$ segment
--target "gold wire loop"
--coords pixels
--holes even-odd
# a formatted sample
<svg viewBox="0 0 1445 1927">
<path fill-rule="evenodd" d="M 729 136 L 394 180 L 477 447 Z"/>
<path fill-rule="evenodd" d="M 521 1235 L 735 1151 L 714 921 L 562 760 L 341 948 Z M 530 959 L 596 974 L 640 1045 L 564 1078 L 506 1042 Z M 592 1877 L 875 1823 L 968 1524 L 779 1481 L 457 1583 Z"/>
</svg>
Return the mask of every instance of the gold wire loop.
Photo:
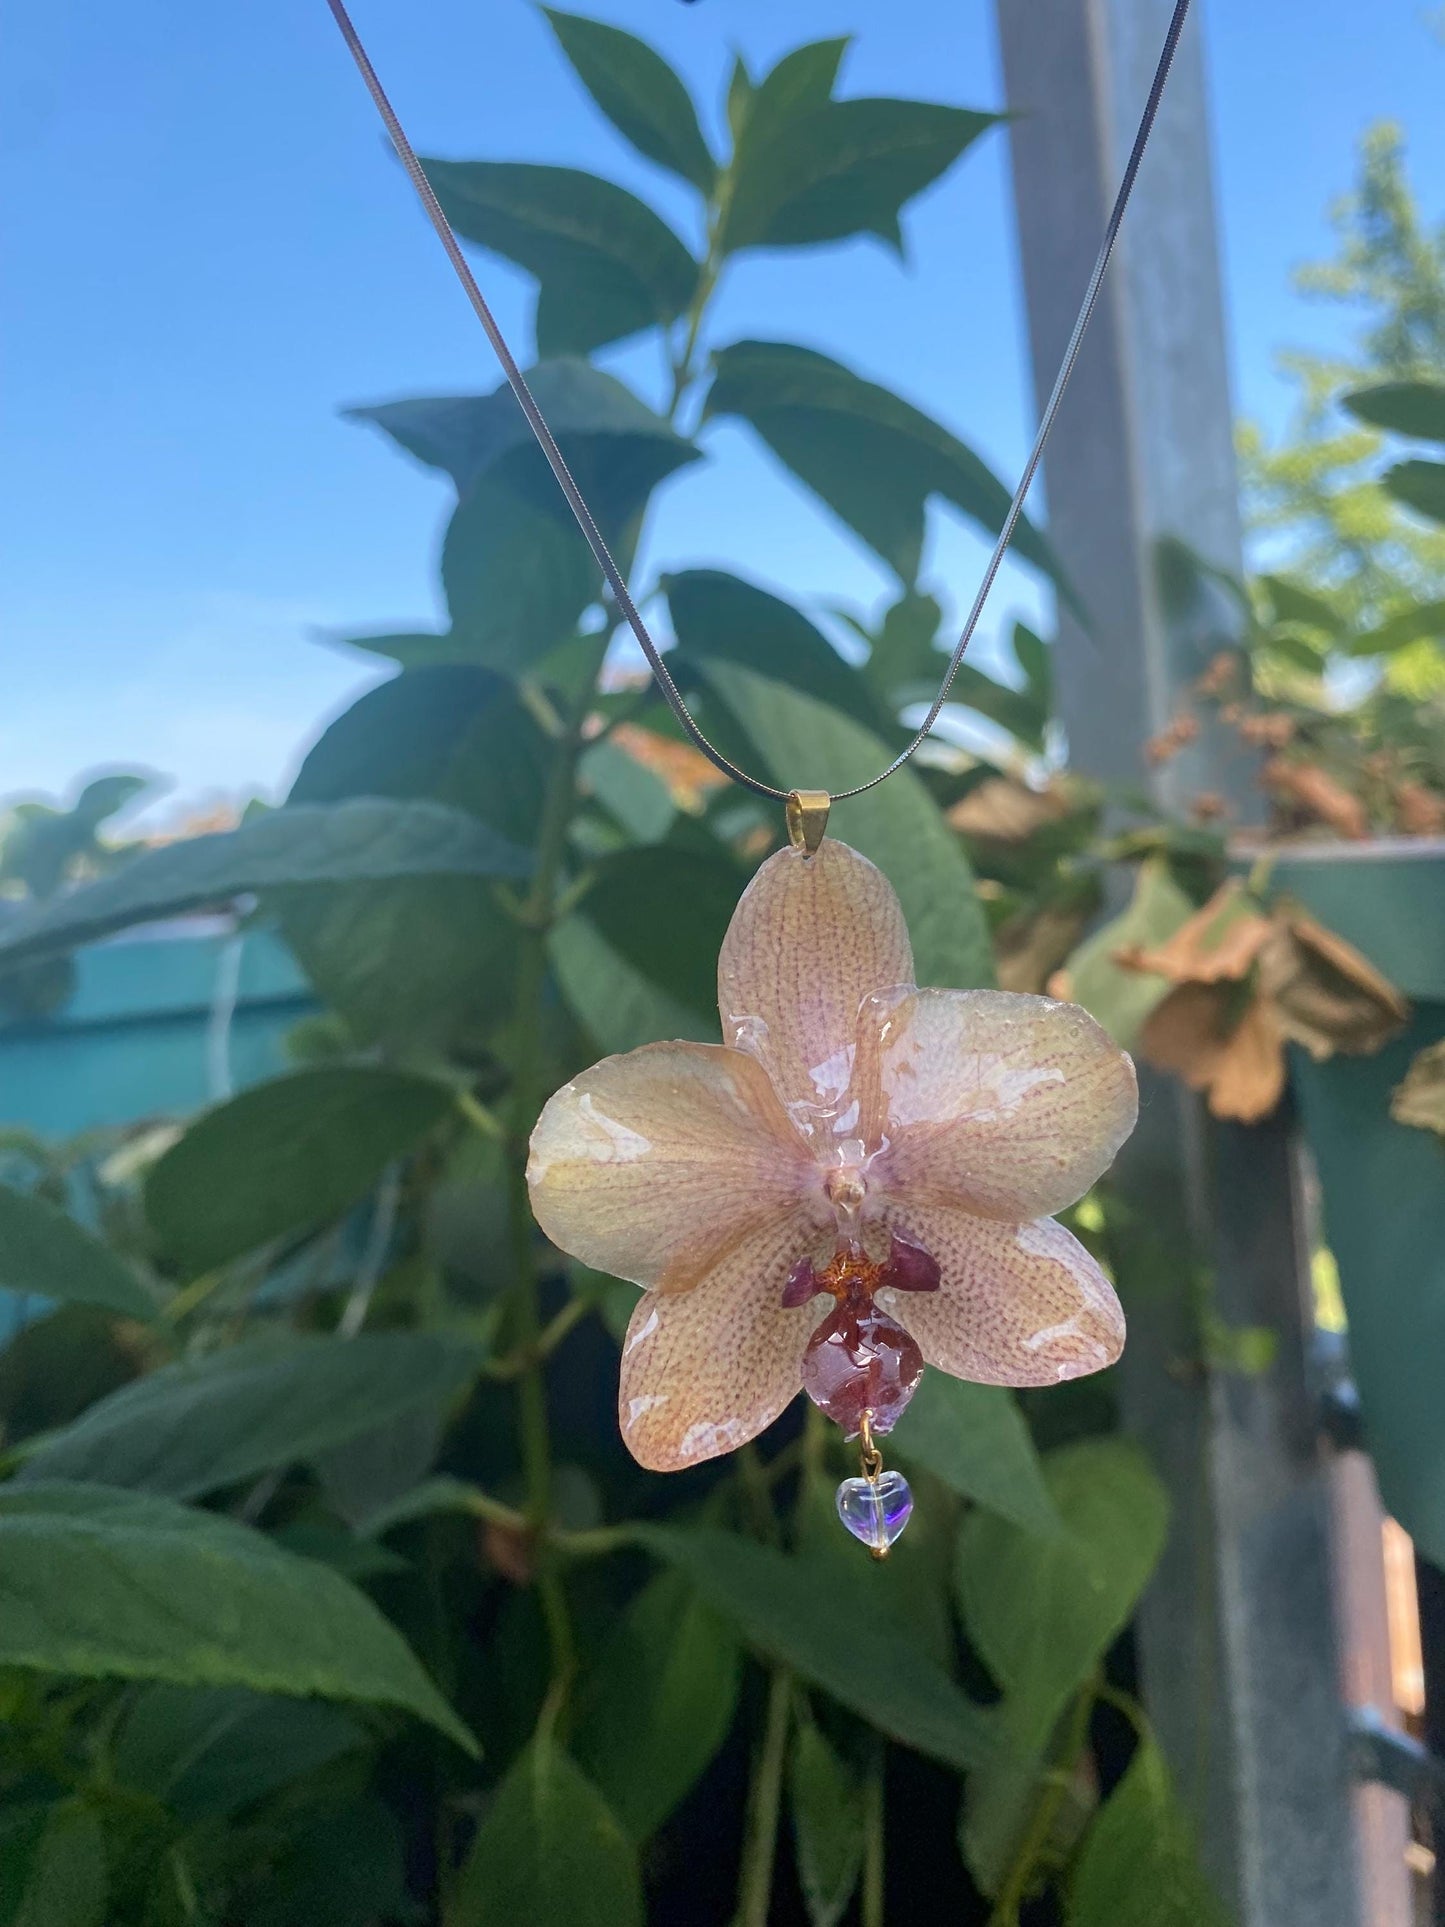
<svg viewBox="0 0 1445 1927">
<path fill-rule="evenodd" d="M 883 1469 L 883 1455 L 876 1442 L 872 1427 L 873 1414 L 871 1409 L 865 1409 L 861 1416 L 859 1435 L 861 1468 L 864 1477 L 875 1483 Z"/>
<path fill-rule="evenodd" d="M 789 838 L 793 848 L 808 856 L 816 854 L 826 831 L 832 798 L 826 790 L 793 790 L 788 793 L 785 802 L 785 816 Z"/>
</svg>

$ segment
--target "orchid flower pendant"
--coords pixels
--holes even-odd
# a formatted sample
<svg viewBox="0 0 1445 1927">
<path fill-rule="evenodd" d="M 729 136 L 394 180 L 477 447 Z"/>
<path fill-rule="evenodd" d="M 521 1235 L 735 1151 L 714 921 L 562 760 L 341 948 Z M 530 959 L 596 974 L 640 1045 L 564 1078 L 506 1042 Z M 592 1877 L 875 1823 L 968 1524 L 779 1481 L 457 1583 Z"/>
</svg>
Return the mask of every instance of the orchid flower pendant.
<svg viewBox="0 0 1445 1927">
<path fill-rule="evenodd" d="M 527 1177 L 537 1223 L 564 1252 L 643 1288 L 623 1345 L 619 1403 L 621 1434 L 641 1465 L 666 1472 L 734 1450 L 770 1425 L 801 1388 L 863 1448 L 864 1478 L 845 1481 L 837 1499 L 843 1523 L 879 1555 L 906 1522 L 911 1499 L 899 1474 L 883 1475 L 875 1442 L 903 1413 L 926 1364 L 963 1379 L 1022 1388 L 1075 1378 L 1112 1364 L 1124 1344 L 1124 1317 L 1112 1287 L 1089 1253 L 1050 1216 L 1076 1201 L 1106 1169 L 1137 1119 L 1133 1063 L 1082 1008 L 1027 994 L 917 989 L 902 906 L 882 873 L 849 846 L 826 839 L 812 855 L 787 847 L 764 862 L 735 909 L 718 962 L 723 1046 L 662 1042 L 604 1060 L 551 1097 L 533 1134 Z"/>
</svg>

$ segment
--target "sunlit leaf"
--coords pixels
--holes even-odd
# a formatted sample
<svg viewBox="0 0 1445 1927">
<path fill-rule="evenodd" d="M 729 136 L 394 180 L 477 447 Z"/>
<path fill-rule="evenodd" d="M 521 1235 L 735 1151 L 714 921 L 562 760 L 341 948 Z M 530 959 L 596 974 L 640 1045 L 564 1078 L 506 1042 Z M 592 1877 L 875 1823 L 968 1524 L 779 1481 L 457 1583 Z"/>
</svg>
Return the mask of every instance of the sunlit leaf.
<svg viewBox="0 0 1445 1927">
<path fill-rule="evenodd" d="M 1202 1873 L 1191 1826 L 1176 1799 L 1165 1763 L 1153 1740 L 1142 1739 L 1124 1777 L 1097 1814 L 1085 1838 L 1067 1889 L 1066 1927 L 1228 1927 L 1231 1918 Z"/>
<path fill-rule="evenodd" d="M 1003 1388 L 966 1383 L 936 1371 L 926 1371 L 895 1432 L 894 1445 L 906 1462 L 925 1468 L 958 1493 L 1026 1530 L 1047 1535 L 1060 1531 L 1060 1520 L 1045 1483 L 1038 1456 L 1013 1396 Z"/>
</svg>

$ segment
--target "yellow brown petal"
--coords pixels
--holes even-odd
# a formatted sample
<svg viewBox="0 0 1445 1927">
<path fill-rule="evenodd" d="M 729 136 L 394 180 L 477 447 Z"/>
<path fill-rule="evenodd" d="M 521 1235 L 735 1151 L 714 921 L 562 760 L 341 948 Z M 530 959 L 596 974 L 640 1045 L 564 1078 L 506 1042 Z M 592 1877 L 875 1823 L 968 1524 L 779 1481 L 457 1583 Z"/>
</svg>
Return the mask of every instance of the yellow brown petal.
<svg viewBox="0 0 1445 1927">
<path fill-rule="evenodd" d="M 1021 1387 L 1052 1384 L 1091 1373 L 1113 1363 L 1124 1347 L 1125 1320 L 1114 1289 L 1094 1259 L 1070 1233 L 1049 1218 L 1013 1226 L 978 1218 L 960 1210 L 914 1207 L 898 1206 L 896 1230 L 925 1248 L 940 1265 L 941 1281 L 936 1292 L 879 1291 L 878 1301 L 916 1340 L 928 1365 L 973 1382 Z"/>
<path fill-rule="evenodd" d="M 849 1082 L 858 1009 L 868 993 L 913 981 L 912 955 L 902 911 L 891 885 L 876 867 L 848 846 L 828 838 L 811 858 L 789 847 L 763 863 L 737 906 L 719 957 L 719 1002 L 724 1040 L 752 1054 L 763 1065 L 798 1128 L 815 1137 L 827 1132 Z"/>
<path fill-rule="evenodd" d="M 527 1176 L 534 1214 L 546 1235 L 565 1252 L 600 1270 L 648 1287 L 687 1291 L 755 1226 L 796 1212 L 806 1193 L 817 1194 L 817 1174 L 754 1058 L 722 1047 L 685 1043 L 660 1043 L 604 1060 L 564 1087 L 546 1104 L 532 1137 Z"/>
<path fill-rule="evenodd" d="M 688 1292 L 678 1296 L 645 1291 L 634 1310 L 623 1345 L 618 1408 L 621 1433 L 633 1456 L 648 1469 L 671 1472 L 729 1452 L 753 1438 L 777 1417 L 801 1387 L 802 1358 L 819 1313 L 812 1304 L 785 1310 L 781 1302 L 787 1274 L 809 1244 L 795 1221 L 755 1228 Z"/>
<path fill-rule="evenodd" d="M 860 1019 L 858 1066 L 859 1132 L 868 1150 L 881 1147 L 869 1179 L 891 1198 L 952 1206 L 1011 1223 L 1051 1215 L 1077 1200 L 1108 1168 L 1137 1119 L 1137 1084 L 1131 1060 L 1082 1007 L 1032 995 L 989 990 L 957 991 L 927 989 L 869 998 Z"/>
</svg>

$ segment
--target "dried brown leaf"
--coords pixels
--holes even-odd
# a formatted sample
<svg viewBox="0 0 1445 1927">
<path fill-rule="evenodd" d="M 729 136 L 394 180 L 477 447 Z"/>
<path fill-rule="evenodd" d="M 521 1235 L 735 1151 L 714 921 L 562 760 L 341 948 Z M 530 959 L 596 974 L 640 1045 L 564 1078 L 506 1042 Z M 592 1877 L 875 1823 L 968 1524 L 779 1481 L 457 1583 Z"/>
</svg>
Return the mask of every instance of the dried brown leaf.
<svg viewBox="0 0 1445 1927">
<path fill-rule="evenodd" d="M 1059 968 L 1077 946 L 1088 919 L 1085 912 L 1046 907 L 1038 911 L 1010 918 L 994 934 L 997 983 L 1002 990 L 1039 994 L 1059 974 Z"/>
<path fill-rule="evenodd" d="M 1206 1093 L 1210 1110 L 1215 1116 L 1253 1122 L 1271 1113 L 1282 1095 L 1285 1078 L 1284 1042 L 1271 1008 L 1259 997 L 1251 997 L 1240 1012 L 1237 993 L 1228 985 L 1193 982 L 1178 985 L 1151 1014 L 1140 1037 L 1143 1054 L 1154 1067 L 1179 1075 L 1191 1088 Z"/>
<path fill-rule="evenodd" d="M 1325 825 L 1347 840 L 1362 840 L 1369 834 L 1369 821 L 1364 805 L 1335 779 L 1317 765 L 1275 756 L 1265 764 L 1260 774 L 1261 783 L 1278 801 L 1291 807 L 1310 821 Z"/>
<path fill-rule="evenodd" d="M 1320 1061 L 1335 1053 L 1372 1054 L 1398 1032 L 1409 1016 L 1409 1003 L 1357 950 L 1292 904 L 1280 905 L 1270 938 L 1260 956 L 1260 983 L 1283 1032 Z"/>
<path fill-rule="evenodd" d="M 1405 1077 L 1392 1096 L 1390 1114 L 1400 1124 L 1433 1131 L 1445 1139 L 1445 1038 L 1417 1053 Z"/>
<path fill-rule="evenodd" d="M 1038 791 L 1012 777 L 999 776 L 986 779 L 948 810 L 948 820 L 954 828 L 966 834 L 998 842 L 1021 843 L 1047 825 L 1068 817 L 1074 805 L 1066 790 L 1056 783 Z"/>
<path fill-rule="evenodd" d="M 1209 984 L 1227 980 L 1240 981 L 1252 967 L 1269 935 L 1270 921 L 1261 914 L 1239 880 L 1230 879 L 1164 943 L 1156 947 L 1128 946 L 1116 952 L 1114 960 L 1125 967 L 1165 977 L 1178 984 Z"/>
</svg>

